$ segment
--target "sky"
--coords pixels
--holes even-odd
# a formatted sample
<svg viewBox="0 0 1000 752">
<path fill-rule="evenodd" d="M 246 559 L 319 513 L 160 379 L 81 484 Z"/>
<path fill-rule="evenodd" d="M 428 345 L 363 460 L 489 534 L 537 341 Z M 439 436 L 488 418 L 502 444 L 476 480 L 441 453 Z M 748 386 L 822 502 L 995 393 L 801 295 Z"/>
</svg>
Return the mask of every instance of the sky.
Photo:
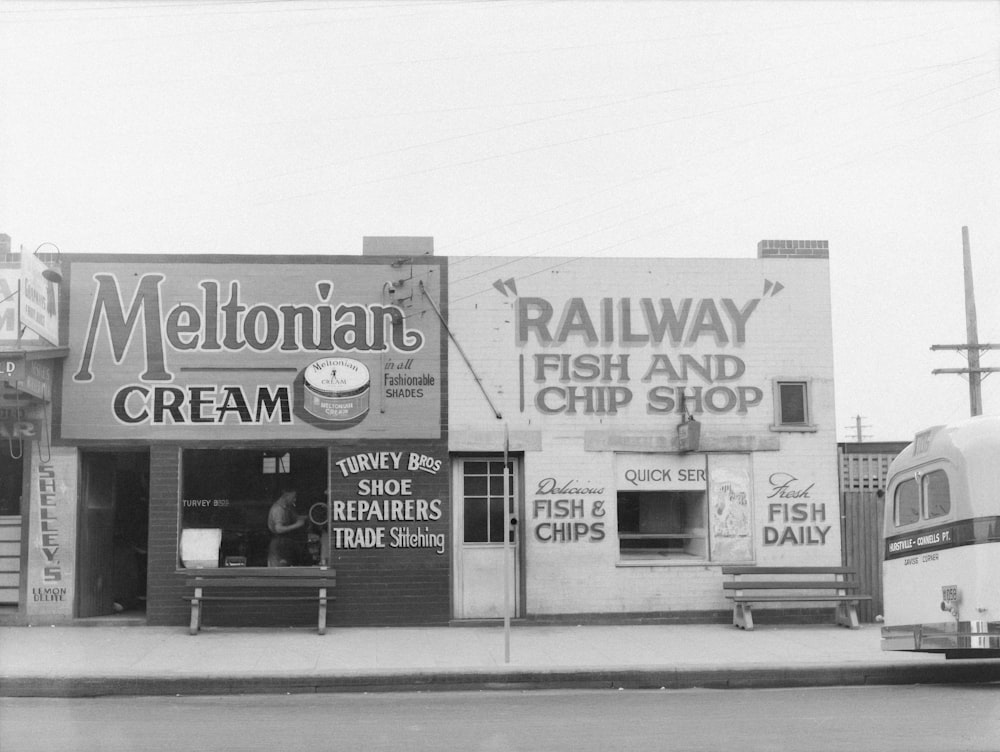
<svg viewBox="0 0 1000 752">
<path fill-rule="evenodd" d="M 931 345 L 967 343 L 962 228 L 968 226 L 980 343 L 1000 342 L 1000 2 L 472 2 L 433 0 L 290 2 L 283 0 L 24 2 L 0 0 L 0 230 L 27 252 L 52 242 L 64 253 L 359 254 L 364 235 L 432 235 L 437 256 L 492 256 L 754 258 L 760 239 L 829 240 L 838 441 L 877 441 L 906 441 L 926 426 L 962 419 L 971 411 L 967 376 L 931 372 L 969 365 L 961 351 L 931 351 Z M 983 412 L 1000 415 L 1000 372 L 982 380 Z M 999 349 L 981 353 L 982 366 L 1000 367 Z"/>
</svg>

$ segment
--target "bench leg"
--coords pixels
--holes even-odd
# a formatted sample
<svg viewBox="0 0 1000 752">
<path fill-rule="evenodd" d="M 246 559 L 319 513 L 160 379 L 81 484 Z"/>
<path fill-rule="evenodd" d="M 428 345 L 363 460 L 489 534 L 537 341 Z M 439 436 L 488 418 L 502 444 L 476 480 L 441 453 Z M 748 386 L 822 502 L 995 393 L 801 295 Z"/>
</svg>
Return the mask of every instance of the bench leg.
<svg viewBox="0 0 1000 752">
<path fill-rule="evenodd" d="M 754 628 L 752 616 L 752 607 L 750 603 L 734 603 L 733 623 L 737 627 L 751 632 Z"/>
<path fill-rule="evenodd" d="M 859 629 L 860 627 L 856 611 L 856 607 L 854 603 L 842 602 L 837 604 L 836 617 L 836 623 L 841 626 L 852 629 Z"/>
<path fill-rule="evenodd" d="M 318 633 L 323 636 L 326 632 L 327 620 L 327 588 L 320 588 L 319 593 Z"/>
<path fill-rule="evenodd" d="M 191 602 L 191 617 L 189 630 L 191 635 L 197 634 L 201 626 L 202 588 L 195 588 L 194 595 Z"/>
</svg>

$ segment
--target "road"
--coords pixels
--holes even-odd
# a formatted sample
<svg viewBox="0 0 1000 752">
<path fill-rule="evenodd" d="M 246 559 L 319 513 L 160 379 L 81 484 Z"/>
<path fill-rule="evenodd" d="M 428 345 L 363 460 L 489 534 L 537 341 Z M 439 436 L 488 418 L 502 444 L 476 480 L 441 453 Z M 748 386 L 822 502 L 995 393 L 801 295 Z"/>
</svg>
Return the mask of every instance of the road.
<svg viewBox="0 0 1000 752">
<path fill-rule="evenodd" d="M 0 698 L 0 748 L 7 752 L 42 750 L 121 752 L 168 750 L 241 751 L 336 750 L 381 751 L 460 750 L 464 751 L 563 750 L 570 752 L 676 749 L 683 750 L 866 750 L 1000 750 L 1000 684 L 989 685 L 848 687 L 780 690 L 532 691 L 152 697 L 111 697 L 88 699 Z"/>
</svg>

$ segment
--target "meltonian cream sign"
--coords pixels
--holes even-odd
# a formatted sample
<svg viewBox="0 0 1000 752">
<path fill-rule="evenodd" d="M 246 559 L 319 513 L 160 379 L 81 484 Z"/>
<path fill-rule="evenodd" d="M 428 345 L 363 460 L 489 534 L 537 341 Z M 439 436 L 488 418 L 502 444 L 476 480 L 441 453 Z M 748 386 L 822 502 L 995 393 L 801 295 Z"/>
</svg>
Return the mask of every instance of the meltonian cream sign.
<svg viewBox="0 0 1000 752">
<path fill-rule="evenodd" d="M 196 438 L 225 435 L 246 439 L 298 438 L 332 432 L 338 436 L 436 438 L 440 436 L 442 340 L 438 317 L 422 314 L 423 298 L 413 294 L 405 304 L 387 292 L 384 281 L 395 273 L 384 263 L 317 263 L 292 257 L 278 266 L 256 258 L 237 265 L 224 256 L 215 261 L 152 263 L 131 259 L 125 263 L 74 262 L 71 271 L 70 355 L 64 367 L 61 438 Z M 440 296 L 440 274 L 436 265 L 414 274 L 432 300 Z"/>
</svg>

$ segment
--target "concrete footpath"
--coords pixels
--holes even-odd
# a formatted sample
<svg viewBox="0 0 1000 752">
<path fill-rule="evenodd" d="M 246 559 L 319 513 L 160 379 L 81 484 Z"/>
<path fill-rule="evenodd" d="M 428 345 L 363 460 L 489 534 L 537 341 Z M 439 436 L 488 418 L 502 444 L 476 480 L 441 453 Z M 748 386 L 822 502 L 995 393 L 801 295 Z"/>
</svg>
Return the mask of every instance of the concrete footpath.
<svg viewBox="0 0 1000 752">
<path fill-rule="evenodd" d="M 727 625 L 516 625 L 509 630 L 509 662 L 505 657 L 505 631 L 502 626 L 406 628 L 331 628 L 323 637 L 307 629 L 208 629 L 192 637 L 185 627 L 110 626 L 0 627 L 0 696 L 204 695 L 211 694 L 579 688 L 751 688 L 836 685 L 1000 682 L 1000 659 L 945 660 L 944 656 L 881 652 L 877 624 L 851 630 L 829 625 L 760 626 L 748 633 Z"/>
</svg>

